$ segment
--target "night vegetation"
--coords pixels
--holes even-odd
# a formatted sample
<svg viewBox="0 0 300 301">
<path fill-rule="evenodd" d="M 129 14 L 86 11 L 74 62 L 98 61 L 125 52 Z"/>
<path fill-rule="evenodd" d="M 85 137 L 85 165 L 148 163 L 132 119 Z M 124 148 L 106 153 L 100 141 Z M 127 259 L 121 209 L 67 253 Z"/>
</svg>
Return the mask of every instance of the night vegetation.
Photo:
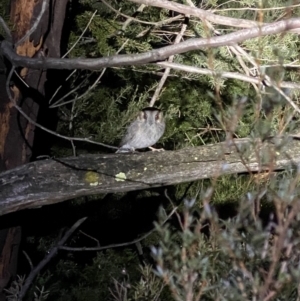
<svg viewBox="0 0 300 301">
<path fill-rule="evenodd" d="M 31 12 L 31 24 L 16 18 L 22 2 L 0 3 L 1 24 L 0 125 L 0 272 L 0 300 L 38 300 L 77 301 L 90 300 L 143 301 L 254 300 L 300 300 L 299 157 L 297 151 L 299 119 L 299 66 L 300 1 L 262 1 L 251 0 L 233 1 L 210 0 L 204 1 L 131 0 L 125 1 L 62 1 L 58 4 L 51 1 L 39 1 Z M 107 157 L 106 175 L 123 160 L 127 178 L 121 171 L 115 181 L 130 181 L 130 170 L 137 175 L 136 166 L 128 167 L 137 155 L 145 171 L 149 162 L 154 165 L 147 171 L 161 176 L 173 159 L 192 165 L 207 161 L 207 169 L 193 181 L 188 169 L 176 170 L 176 180 L 158 184 L 152 179 L 147 190 L 142 185 L 123 189 L 112 185 L 100 194 L 86 193 L 84 184 L 101 185 L 100 168 L 93 160 L 100 154 Z M 158 154 L 159 164 L 143 149 L 140 154 L 114 154 L 127 126 L 142 108 L 154 106 L 163 111 L 166 119 L 166 131 L 158 143 L 167 152 Z M 37 20 L 44 4 L 45 11 L 35 29 L 24 41 L 19 42 Z M 44 196 L 35 201 L 28 191 L 38 185 Z M 185 150 L 202 146 L 197 157 L 184 158 Z M 8 265 L 4 258 L 17 244 L 19 251 Z M 43 170 L 28 163 L 52 159 Z M 25 204 L 11 202 L 27 194 L 29 202 Z M 60 186 L 61 182 L 77 182 L 76 192 L 71 186 Z M 226 172 L 233 163 L 242 168 L 237 171 Z M 17 174 L 18 166 L 25 166 L 25 173 Z M 142 61 L 138 61 L 138 54 L 149 53 Z M 51 181 L 53 196 L 45 187 Z M 208 146 L 212 144 L 219 146 L 220 152 Z M 6 176 L 10 171 L 15 173 L 8 181 Z M 182 49 L 187 41 L 191 43 L 188 49 Z M 73 166 L 72 157 L 80 157 Z M 133 179 L 138 183 L 145 175 Z M 217 160 L 219 168 L 210 164 Z M 63 173 L 69 168 L 71 173 Z"/>
</svg>

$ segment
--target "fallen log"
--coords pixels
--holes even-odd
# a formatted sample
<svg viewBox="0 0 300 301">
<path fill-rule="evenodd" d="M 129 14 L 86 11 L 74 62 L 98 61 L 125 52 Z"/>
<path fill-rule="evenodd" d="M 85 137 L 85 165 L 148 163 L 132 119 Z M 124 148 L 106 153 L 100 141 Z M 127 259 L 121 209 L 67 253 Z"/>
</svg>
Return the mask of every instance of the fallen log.
<svg viewBox="0 0 300 301">
<path fill-rule="evenodd" d="M 300 144 L 298 140 L 290 138 L 276 138 L 266 141 L 246 139 L 236 139 L 228 143 L 221 143 L 173 151 L 129 153 L 123 154 L 101 154 L 36 161 L 7 171 L 0 174 L 0 215 L 28 208 L 34 208 L 59 202 L 82 196 L 105 193 L 125 192 L 175 184 L 216 177 L 227 174 L 260 172 L 266 170 L 274 171 L 290 168 L 300 163 Z"/>
</svg>

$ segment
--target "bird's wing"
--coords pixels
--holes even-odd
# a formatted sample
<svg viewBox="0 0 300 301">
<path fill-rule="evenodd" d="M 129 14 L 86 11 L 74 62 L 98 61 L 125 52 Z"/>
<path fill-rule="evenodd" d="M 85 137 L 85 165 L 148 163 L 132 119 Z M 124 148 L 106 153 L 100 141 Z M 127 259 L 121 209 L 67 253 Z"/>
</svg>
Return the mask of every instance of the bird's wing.
<svg viewBox="0 0 300 301">
<path fill-rule="evenodd" d="M 126 133 L 122 139 L 120 145 L 120 147 L 124 146 L 125 144 L 129 144 L 130 146 L 130 143 L 134 138 L 136 136 L 140 129 L 140 122 L 138 120 L 134 120 L 128 127 Z"/>
</svg>

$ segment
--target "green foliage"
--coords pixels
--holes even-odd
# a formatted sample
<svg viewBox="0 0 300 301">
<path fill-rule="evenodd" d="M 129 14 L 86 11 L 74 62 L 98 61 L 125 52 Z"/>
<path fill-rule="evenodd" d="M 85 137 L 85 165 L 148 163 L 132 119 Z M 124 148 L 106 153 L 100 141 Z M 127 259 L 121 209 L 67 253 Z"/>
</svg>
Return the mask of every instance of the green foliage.
<svg viewBox="0 0 300 301">
<path fill-rule="evenodd" d="M 19 300 L 19 294 L 20 294 L 25 282 L 25 276 L 19 277 L 21 276 L 17 276 L 16 280 L 14 280 L 9 288 L 10 289 L 4 289 L 5 293 L 6 291 L 6 296 L 7 300 L 11 301 L 15 301 Z M 40 289 L 37 285 L 32 293 L 33 295 L 33 299 L 31 300 L 38 301 L 42 301 L 47 299 L 50 292 L 45 290 L 44 286 L 43 285 Z"/>
<path fill-rule="evenodd" d="M 140 267 L 141 275 L 142 276 L 140 280 L 137 284 L 133 286 L 134 294 L 133 300 L 138 300 L 142 301 L 153 300 L 153 301 L 160 300 L 160 298 L 164 285 L 159 279 L 159 278 L 154 275 L 153 270 L 151 266 Z"/>
<path fill-rule="evenodd" d="M 226 111 L 238 97 L 249 96 L 248 103 L 235 129 L 235 134 L 240 137 L 248 136 L 253 128 L 253 123 L 258 114 L 256 101 L 265 96 L 263 91 L 256 92 L 250 84 L 218 77 L 218 73 L 223 71 L 244 72 L 243 67 L 228 47 L 220 47 L 212 49 L 203 49 L 175 56 L 175 62 L 205 68 L 213 68 L 215 76 L 202 75 L 172 71 L 174 77 L 169 77 L 157 103 L 167 116 L 167 130 L 161 141 L 164 147 L 173 149 L 220 141 L 224 139 L 227 126 L 222 116 L 225 112 L 220 109 L 220 102 L 226 103 Z M 106 70 L 100 84 L 83 97 L 74 101 L 73 107 L 67 105 L 63 112 L 70 117 L 59 125 L 59 129 L 66 134 L 83 137 L 91 137 L 105 143 L 117 145 L 127 124 L 135 117 L 138 110 L 147 105 L 153 94 L 159 80 L 156 66 L 142 66 L 119 68 Z M 145 24 L 133 21 L 124 26 L 124 17 L 117 14 L 103 3 L 95 7 L 100 11 L 91 22 L 86 35 L 95 39 L 96 43 L 75 47 L 71 54 L 73 56 L 97 57 L 123 53 L 139 53 L 169 44 L 169 40 L 179 30 L 181 23 L 176 21 L 174 24 L 157 27 L 154 23 L 169 18 L 168 11 L 148 6 L 136 17 L 152 24 Z M 298 52 L 297 37 L 294 33 L 256 38 L 248 40 L 243 43 L 244 50 L 260 63 L 260 72 L 268 74 L 271 65 L 277 66 L 283 71 L 282 65 L 297 59 Z M 258 1 L 240 1 L 232 3 L 213 1 L 207 1 L 207 7 L 218 6 L 218 13 L 231 17 L 247 19 L 254 19 L 257 15 L 257 11 L 248 8 L 260 8 Z M 93 8 L 91 3 L 90 11 L 86 10 L 76 18 L 76 28 L 71 34 L 70 44 L 73 44 L 91 17 Z M 207 32 L 207 26 L 192 16 L 186 33 L 196 37 L 203 36 L 211 36 L 213 32 Z M 79 75 L 74 90 L 78 85 L 78 79 L 83 85 L 69 96 L 75 99 L 91 86 L 91 81 L 95 81 L 96 73 Z M 275 71 L 268 75 L 278 82 L 278 74 L 282 74 L 279 80 L 298 80 L 299 74 L 292 69 L 279 73 Z M 261 15 L 269 23 L 279 18 L 282 10 L 262 10 Z M 128 2 L 118 3 L 118 9 L 125 15 L 131 15 L 137 7 Z M 263 3 L 264 8 L 284 5 L 279 1 L 269 1 Z M 222 132 L 217 133 L 207 131 L 202 135 L 203 128 L 221 128 Z M 68 119 L 72 119 L 72 133 L 69 133 L 70 124 Z M 82 82 L 87 75 L 90 79 L 86 83 Z M 275 130 L 278 123 L 274 122 L 272 126 Z M 223 33 L 223 28 L 214 27 Z M 296 8 L 294 14 L 300 9 Z"/>
<path fill-rule="evenodd" d="M 193 300 L 270 300 L 273 294 L 277 300 L 297 300 L 298 285 L 300 278 L 298 269 L 299 245 L 298 175 L 294 172 L 272 175 L 267 173 L 238 176 L 221 176 L 222 166 L 214 179 L 199 181 L 193 184 L 186 197 L 195 199 L 195 203 L 179 204 L 177 224 L 167 223 L 162 218 L 156 226 L 158 231 L 145 240 L 145 248 L 151 246 L 155 265 L 138 268 L 138 257 L 131 249 L 113 250 L 85 255 L 91 261 L 78 264 L 74 255 L 69 254 L 47 273 L 41 274 L 36 284 L 49 290 L 51 300 Z M 237 55 L 231 47 L 205 48 L 174 56 L 174 62 L 213 71 L 213 75 L 201 74 L 186 71 L 172 70 L 155 104 L 164 111 L 167 123 L 166 132 L 159 142 L 167 149 L 177 149 L 225 141 L 227 137 L 249 137 L 264 140 L 277 133 L 289 133 L 299 126 L 293 111 L 279 92 L 273 87 L 255 86 L 241 80 L 220 77 L 223 72 L 233 72 L 263 77 L 267 75 L 280 86 L 281 81 L 299 82 L 299 71 L 292 65 L 298 58 L 299 49 L 298 36 L 291 33 L 249 39 L 240 45 L 244 52 Z M 52 104 L 60 102 L 58 132 L 67 135 L 92 139 L 117 146 L 128 123 L 132 121 L 143 107 L 147 107 L 162 76 L 163 68 L 155 64 L 146 65 L 110 68 L 92 72 L 76 71 L 66 84 L 71 92 L 62 102 L 58 96 L 53 99 Z M 123 15 L 116 13 L 103 3 L 79 1 L 84 9 L 76 16 L 69 42 L 70 46 L 74 45 L 96 9 L 97 13 L 69 57 L 86 57 L 95 58 L 118 54 L 136 54 L 172 44 L 182 25 L 182 20 L 162 25 L 157 23 L 170 17 L 171 13 L 167 10 L 148 6 L 136 14 L 137 5 L 125 0 L 108 2 Z M 280 9 L 294 2 L 277 0 L 261 1 L 253 0 L 231 1 L 209 0 L 194 3 L 204 9 L 213 9 L 216 14 L 243 19 L 270 22 L 284 18 L 287 12 L 290 17 L 299 15 L 299 6 L 290 10 Z M 214 29 L 221 35 L 237 29 L 215 24 L 209 30 L 206 23 L 195 17 L 191 16 L 182 40 L 194 38 L 215 36 Z M 222 220 L 212 205 L 222 205 L 234 203 L 237 208 L 235 216 Z M 121 211 L 132 210 L 128 203 L 123 203 L 123 207 L 112 201 L 105 212 L 116 219 Z M 275 210 L 277 225 L 274 219 L 265 227 L 259 216 L 260 210 L 265 208 Z M 39 252 L 45 252 L 54 244 L 55 236 L 39 240 Z M 72 148 L 58 145 L 51 150 L 55 156 L 72 155 Z M 77 154 L 104 151 L 86 144 L 76 144 Z M 185 193 L 188 183 L 174 187 L 175 202 Z M 262 163 L 269 162 L 274 154 L 268 151 L 260 152 Z M 246 165 L 251 159 L 247 149 L 242 149 L 240 153 Z M 133 21 L 127 24 L 126 14 L 148 23 Z M 201 232 L 208 222 L 210 226 L 208 237 Z M 286 90 L 287 94 L 296 102 L 297 94 Z M 253 59 L 258 66 L 256 71 L 249 59 Z M 288 217 L 291 212 L 296 213 L 292 218 Z M 282 151 L 282 144 L 276 151 Z"/>
<path fill-rule="evenodd" d="M 129 280 L 133 282 L 137 281 L 140 277 L 138 270 L 138 261 L 135 254 L 130 249 L 126 249 L 120 253 L 120 251 L 108 250 L 104 252 L 98 252 L 96 256 L 94 256 L 91 263 L 83 266 L 75 262 L 73 256 L 70 255 L 68 259 L 60 260 L 53 271 L 53 275 L 48 281 L 48 287 L 50 291 L 51 299 L 56 300 L 62 300 L 66 301 L 73 300 L 107 300 L 107 296 L 109 295 L 109 288 L 113 288 L 114 279 L 120 282 Z M 85 253 L 90 257 L 89 253 Z M 130 280 L 128 278 L 130 274 Z"/>
<path fill-rule="evenodd" d="M 257 219 L 256 201 L 260 194 L 254 192 L 247 195 L 234 218 L 222 221 L 208 202 L 204 200 L 204 206 L 199 218 L 195 218 L 193 212 L 194 208 L 193 201 L 186 201 L 186 205 L 179 222 L 181 229 L 175 232 L 167 225 L 160 223 L 156 224 L 161 238 L 158 246 L 151 249 L 156 262 L 155 272 L 169 288 L 173 300 L 244 300 L 264 298 L 270 294 L 275 295 L 277 300 L 297 300 L 298 283 L 300 275 L 298 271 L 299 241 L 299 214 L 289 211 L 284 213 L 289 206 L 295 208 L 299 206 L 299 201 L 294 198 L 285 199 L 289 194 L 281 194 L 282 198 L 273 202 L 278 209 L 276 213 L 280 221 L 276 225 L 271 219 L 268 227 L 263 226 L 261 220 Z M 286 193 L 293 181 L 289 178 L 282 184 Z M 208 237 L 204 236 L 201 230 L 208 222 L 210 226 Z M 272 291 L 272 287 L 278 288 Z M 274 232 L 269 231 L 272 227 Z"/>
<path fill-rule="evenodd" d="M 274 62 L 283 63 L 291 62 L 297 58 L 297 45 L 298 41 L 296 35 L 286 33 L 285 35 L 274 35 L 272 38 L 272 42 L 270 45 L 270 37 L 266 36 L 252 39 L 251 40 L 247 40 L 243 43 L 247 49 L 251 51 L 253 56 L 258 59 L 263 59 L 263 64 L 269 64 Z"/>
<path fill-rule="evenodd" d="M 0 2 L 0 15 L 4 21 L 5 22 L 9 25 L 9 28 L 12 28 L 13 26 L 13 24 L 10 24 L 9 19 L 9 9 L 10 1 L 8 0 L 4 0 Z M 0 37 L 6 38 L 6 34 L 5 31 L 1 25 L 0 27 Z"/>
</svg>

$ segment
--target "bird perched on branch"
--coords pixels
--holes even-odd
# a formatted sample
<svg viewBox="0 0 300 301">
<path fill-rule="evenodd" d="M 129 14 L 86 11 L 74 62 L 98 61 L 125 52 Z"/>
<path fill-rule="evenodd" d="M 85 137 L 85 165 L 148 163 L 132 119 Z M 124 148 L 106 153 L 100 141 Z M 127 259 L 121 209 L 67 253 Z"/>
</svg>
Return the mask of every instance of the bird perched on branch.
<svg viewBox="0 0 300 301">
<path fill-rule="evenodd" d="M 153 145 L 160 139 L 164 132 L 165 128 L 165 121 L 162 113 L 159 109 L 152 107 L 147 107 L 142 110 L 137 117 L 128 127 L 125 135 L 122 139 L 120 145 L 120 149 L 116 152 L 128 152 L 133 151 L 137 149 L 147 148 L 148 147 L 153 150 L 158 150 L 151 147 Z"/>
</svg>

